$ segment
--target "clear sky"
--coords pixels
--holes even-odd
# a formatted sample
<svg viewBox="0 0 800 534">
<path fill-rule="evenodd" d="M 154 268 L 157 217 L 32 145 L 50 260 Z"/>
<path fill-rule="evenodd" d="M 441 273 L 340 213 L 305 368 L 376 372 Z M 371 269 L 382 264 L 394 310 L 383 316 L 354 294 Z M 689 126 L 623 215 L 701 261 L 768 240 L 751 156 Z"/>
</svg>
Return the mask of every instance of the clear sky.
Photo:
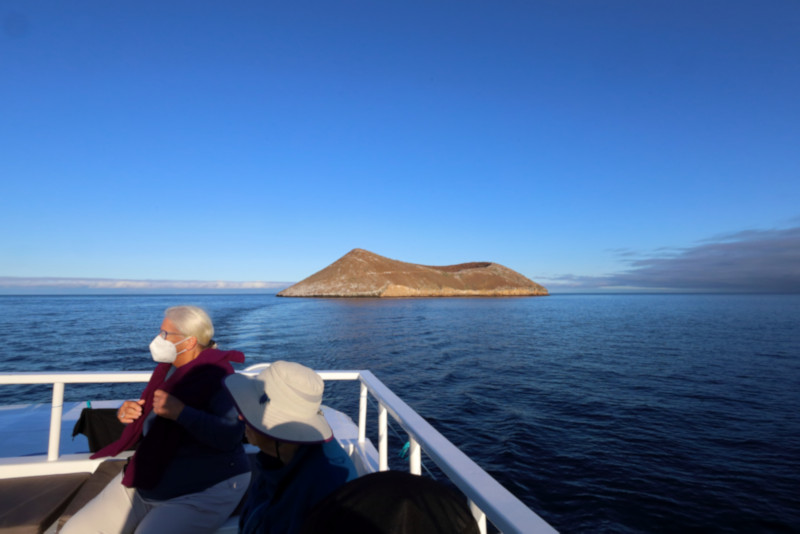
<svg viewBox="0 0 800 534">
<path fill-rule="evenodd" d="M 796 0 L 745 1 L 439 0 L 211 1 L 187 0 L 87 1 L 3 0 L 0 4 L 0 268 L 0 284 L 31 277 L 150 280 L 299 281 L 357 247 L 403 261 L 432 265 L 496 261 L 556 291 L 628 287 L 648 289 L 800 291 L 800 3 Z"/>
</svg>

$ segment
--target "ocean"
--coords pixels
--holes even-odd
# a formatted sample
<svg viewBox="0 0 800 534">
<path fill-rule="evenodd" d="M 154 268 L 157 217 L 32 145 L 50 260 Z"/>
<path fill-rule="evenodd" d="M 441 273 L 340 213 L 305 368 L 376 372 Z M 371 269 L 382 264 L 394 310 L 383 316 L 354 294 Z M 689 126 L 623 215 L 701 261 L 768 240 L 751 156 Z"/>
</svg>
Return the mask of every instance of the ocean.
<svg viewBox="0 0 800 534">
<path fill-rule="evenodd" d="M 320 369 L 369 369 L 454 443 L 553 526 L 563 532 L 800 532 L 800 295 L 554 295 L 536 298 L 365 299 L 290 299 L 245 295 L 182 295 L 0 296 L 0 333 L 7 344 L 0 372 L 153 369 L 147 346 L 158 331 L 166 306 L 196 304 L 210 311 L 221 347 L 244 351 L 250 364 L 285 359 Z M 141 386 L 67 387 L 68 400 L 138 397 Z M 51 388 L 40 386 L 5 386 L 0 389 L 0 404 L 49 401 Z M 356 402 L 344 384 L 331 384 L 325 403 Z"/>
</svg>

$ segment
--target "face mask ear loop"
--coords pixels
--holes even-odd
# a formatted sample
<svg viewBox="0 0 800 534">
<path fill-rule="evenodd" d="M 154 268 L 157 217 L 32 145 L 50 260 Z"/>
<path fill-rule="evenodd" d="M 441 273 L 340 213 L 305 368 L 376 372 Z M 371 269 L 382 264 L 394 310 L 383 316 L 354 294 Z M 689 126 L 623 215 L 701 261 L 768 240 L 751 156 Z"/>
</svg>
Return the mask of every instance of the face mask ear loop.
<svg viewBox="0 0 800 534">
<path fill-rule="evenodd" d="M 187 337 L 180 341 L 173 344 L 176 346 L 182 343 L 187 340 L 192 338 L 194 336 L 187 336 Z M 185 349 L 181 351 L 176 353 L 176 356 L 181 354 L 185 352 L 190 349 Z"/>
</svg>

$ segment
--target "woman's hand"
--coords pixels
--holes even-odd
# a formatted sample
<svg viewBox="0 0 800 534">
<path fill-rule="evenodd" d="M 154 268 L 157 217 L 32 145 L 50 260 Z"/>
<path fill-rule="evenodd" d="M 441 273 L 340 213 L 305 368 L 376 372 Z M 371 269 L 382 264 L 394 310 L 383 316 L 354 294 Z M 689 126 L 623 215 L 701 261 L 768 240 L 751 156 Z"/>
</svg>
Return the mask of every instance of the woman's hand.
<svg viewBox="0 0 800 534">
<path fill-rule="evenodd" d="M 119 421 L 125 424 L 131 423 L 137 419 L 142 415 L 142 407 L 145 403 L 144 398 L 136 401 L 124 401 L 122 405 L 119 409 L 117 415 Z"/>
<path fill-rule="evenodd" d="M 159 416 L 173 420 L 177 420 L 185 405 L 181 400 L 160 389 L 155 391 L 153 399 L 153 411 Z"/>
</svg>

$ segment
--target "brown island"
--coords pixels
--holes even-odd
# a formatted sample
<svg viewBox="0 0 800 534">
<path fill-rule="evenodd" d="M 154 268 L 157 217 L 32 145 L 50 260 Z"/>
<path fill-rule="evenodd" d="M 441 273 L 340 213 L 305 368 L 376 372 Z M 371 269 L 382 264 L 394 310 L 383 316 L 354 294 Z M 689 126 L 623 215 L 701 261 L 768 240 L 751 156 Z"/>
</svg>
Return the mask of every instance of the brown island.
<svg viewBox="0 0 800 534">
<path fill-rule="evenodd" d="M 303 280 L 278 293 L 279 297 L 443 297 L 466 296 L 541 296 L 548 295 L 547 289 L 516 272 L 497 263 L 485 262 L 475 262 L 446 266 L 426 266 L 393 260 L 362 249 L 354 249 L 332 264 Z"/>
</svg>

